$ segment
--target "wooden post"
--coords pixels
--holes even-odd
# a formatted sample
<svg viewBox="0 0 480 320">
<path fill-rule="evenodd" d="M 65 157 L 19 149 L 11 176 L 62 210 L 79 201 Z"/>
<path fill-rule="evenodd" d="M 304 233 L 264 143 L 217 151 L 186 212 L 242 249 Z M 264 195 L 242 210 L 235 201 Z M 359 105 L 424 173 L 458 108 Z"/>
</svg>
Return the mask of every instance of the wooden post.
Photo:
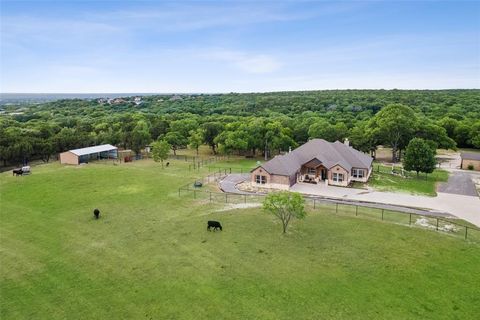
<svg viewBox="0 0 480 320">
<path fill-rule="evenodd" d="M 409 225 L 411 225 L 412 219 L 412 213 L 410 213 L 409 216 Z"/>
<path fill-rule="evenodd" d="M 338 203 L 336 203 L 336 213 L 338 213 Z"/>
<path fill-rule="evenodd" d="M 316 199 L 313 199 L 313 207 L 315 210 L 316 206 Z"/>
<path fill-rule="evenodd" d="M 178 191 L 179 196 L 180 196 L 181 190 L 181 188 L 179 188 Z"/>
<path fill-rule="evenodd" d="M 355 215 L 358 216 L 358 205 L 356 205 L 356 208 Z"/>
<path fill-rule="evenodd" d="M 468 228 L 469 227 L 465 226 L 465 241 L 467 238 Z"/>
<path fill-rule="evenodd" d="M 438 231 L 439 225 L 439 220 L 437 217 L 436 221 L 437 219 L 436 224 L 436 231 Z"/>
<path fill-rule="evenodd" d="M 232 172 L 232 168 L 230 166 L 229 171 L 230 175 Z"/>
<path fill-rule="evenodd" d="M 227 199 L 228 195 L 227 192 L 226 194 L 225 192 L 225 203 L 228 203 L 228 197 Z"/>
<path fill-rule="evenodd" d="M 196 199 L 196 190 L 194 188 L 194 199 Z"/>
<path fill-rule="evenodd" d="M 382 209 L 382 220 L 384 220 L 384 209 Z"/>
<path fill-rule="evenodd" d="M 212 200 L 212 193 L 210 190 L 209 195 L 209 199 L 211 203 Z"/>
</svg>

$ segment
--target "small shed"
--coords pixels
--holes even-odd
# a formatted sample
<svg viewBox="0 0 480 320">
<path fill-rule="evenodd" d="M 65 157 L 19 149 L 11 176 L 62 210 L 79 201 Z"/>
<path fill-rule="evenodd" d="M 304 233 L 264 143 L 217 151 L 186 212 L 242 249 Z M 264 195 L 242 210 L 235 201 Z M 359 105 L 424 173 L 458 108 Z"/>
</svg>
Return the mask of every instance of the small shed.
<svg viewBox="0 0 480 320">
<path fill-rule="evenodd" d="M 65 164 L 70 164 L 77 165 L 83 163 L 87 163 L 92 160 L 109 159 L 118 159 L 118 150 L 115 146 L 108 144 L 103 145 L 95 146 L 77 149 L 70 150 L 62 153 L 60 153 L 60 163 Z"/>
<path fill-rule="evenodd" d="M 473 168 L 473 170 L 475 170 L 480 171 L 480 153 L 461 153 L 461 169 L 468 169 Z"/>
</svg>

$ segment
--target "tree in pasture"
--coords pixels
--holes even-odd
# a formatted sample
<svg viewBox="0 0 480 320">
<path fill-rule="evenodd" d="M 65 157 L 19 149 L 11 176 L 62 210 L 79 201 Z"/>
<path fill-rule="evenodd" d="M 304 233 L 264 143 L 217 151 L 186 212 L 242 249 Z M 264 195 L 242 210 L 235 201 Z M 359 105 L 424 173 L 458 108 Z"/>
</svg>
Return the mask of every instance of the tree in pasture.
<svg viewBox="0 0 480 320">
<path fill-rule="evenodd" d="M 161 162 L 162 167 L 163 169 L 163 161 L 167 159 L 171 146 L 167 141 L 163 140 L 159 140 L 153 143 L 152 151 L 152 155 L 155 162 Z"/>
<path fill-rule="evenodd" d="M 414 138 L 408 144 L 403 162 L 404 168 L 409 171 L 416 171 L 418 178 L 419 172 L 432 173 L 435 168 L 436 163 L 435 156 L 436 151 L 435 151 L 430 143 L 420 138 Z"/>
<path fill-rule="evenodd" d="M 304 219 L 306 215 L 305 206 L 305 201 L 302 196 L 298 193 L 285 191 L 269 193 L 265 198 L 263 204 L 263 209 L 267 212 L 271 213 L 281 221 L 283 229 L 283 233 L 286 233 L 289 223 L 292 218 L 300 219 Z"/>
<path fill-rule="evenodd" d="M 181 147 L 183 147 L 187 145 L 187 140 L 183 135 L 178 132 L 173 131 L 169 131 L 164 137 L 164 138 L 170 145 L 174 153 L 175 156 L 176 154 L 176 150 Z"/>
<path fill-rule="evenodd" d="M 143 148 L 149 143 L 151 142 L 151 137 L 148 125 L 145 120 L 140 120 L 142 121 L 138 121 L 137 125 L 135 126 L 131 135 L 131 147 L 133 151 L 137 154 L 139 154 L 142 149 Z"/>
<path fill-rule="evenodd" d="M 210 146 L 212 150 L 213 154 L 216 154 L 216 150 L 217 144 L 214 139 L 223 131 L 224 127 L 224 125 L 220 122 L 207 122 L 203 124 L 204 131 L 205 129 L 204 136 L 204 142 Z"/>
<path fill-rule="evenodd" d="M 410 107 L 400 104 L 391 104 L 382 109 L 371 120 L 370 125 L 372 132 L 376 139 L 388 145 L 392 148 L 392 162 L 397 162 L 398 158 L 398 154 L 408 143 L 414 134 L 417 122 L 415 113 Z"/>
<path fill-rule="evenodd" d="M 199 129 L 190 131 L 189 142 L 189 146 L 192 148 L 196 150 L 196 154 L 198 157 L 199 151 L 199 147 L 201 146 L 204 139 L 204 130 L 200 128 Z"/>
</svg>

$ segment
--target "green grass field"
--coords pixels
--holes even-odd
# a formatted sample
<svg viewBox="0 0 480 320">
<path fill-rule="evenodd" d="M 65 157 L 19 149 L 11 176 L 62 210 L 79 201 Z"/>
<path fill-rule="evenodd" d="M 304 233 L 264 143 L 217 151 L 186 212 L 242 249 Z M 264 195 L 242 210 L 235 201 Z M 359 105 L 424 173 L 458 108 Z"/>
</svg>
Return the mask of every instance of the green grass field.
<svg viewBox="0 0 480 320">
<path fill-rule="evenodd" d="M 417 178 L 416 173 L 408 172 L 407 174 L 407 178 L 391 174 L 391 166 L 387 166 L 374 163 L 373 167 L 373 171 L 367 185 L 379 191 L 396 191 L 405 192 L 413 194 L 425 195 L 432 196 L 436 196 L 436 185 L 440 182 L 444 182 L 448 180 L 448 172 L 444 170 L 434 170 L 434 172 L 425 176 L 425 174 L 421 174 Z M 355 184 L 356 187 L 362 187 L 364 184 Z M 397 170 L 401 170 L 399 166 Z"/>
<path fill-rule="evenodd" d="M 347 215 L 335 215 L 322 210 L 310 211 L 305 221 L 294 221 L 287 235 L 282 235 L 279 223 L 259 209 L 241 209 L 218 211 L 223 205 L 179 195 L 176 188 L 209 171 L 204 167 L 200 172 L 188 171 L 188 164 L 183 161 L 171 161 L 171 167 L 163 169 L 150 160 L 118 165 L 94 163 L 73 168 L 50 164 L 34 167 L 31 176 L 12 177 L 10 172 L 0 174 L 0 277 L 1 281 L 0 318 L 5 319 L 476 319 L 480 311 L 480 245 L 441 233 Z M 206 222 L 209 218 L 222 221 L 224 232 L 206 232 Z M 93 220 L 92 210 L 97 207 L 103 212 L 100 221 Z M 247 168 L 251 163 L 239 163 Z"/>
</svg>

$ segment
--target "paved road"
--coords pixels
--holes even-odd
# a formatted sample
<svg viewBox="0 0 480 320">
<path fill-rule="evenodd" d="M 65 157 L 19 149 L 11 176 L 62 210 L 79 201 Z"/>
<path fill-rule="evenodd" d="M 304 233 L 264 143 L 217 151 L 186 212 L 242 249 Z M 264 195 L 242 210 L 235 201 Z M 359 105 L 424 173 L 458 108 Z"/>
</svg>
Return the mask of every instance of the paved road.
<svg viewBox="0 0 480 320">
<path fill-rule="evenodd" d="M 451 172 L 450 176 L 447 182 L 440 184 L 437 189 L 438 192 L 463 195 L 470 196 L 477 196 L 476 188 L 472 180 L 472 173 L 468 172 L 464 172 L 454 171 L 456 172 Z"/>
</svg>

